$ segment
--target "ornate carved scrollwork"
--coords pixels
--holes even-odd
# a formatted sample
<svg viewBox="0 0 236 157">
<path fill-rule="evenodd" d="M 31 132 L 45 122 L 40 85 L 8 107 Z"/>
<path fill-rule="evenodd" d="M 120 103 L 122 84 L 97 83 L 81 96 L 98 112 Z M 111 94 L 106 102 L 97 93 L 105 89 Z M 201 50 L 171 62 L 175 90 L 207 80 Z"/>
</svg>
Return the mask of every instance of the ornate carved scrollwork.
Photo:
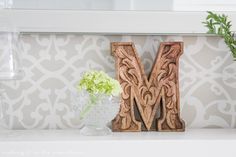
<svg viewBox="0 0 236 157">
<path fill-rule="evenodd" d="M 134 44 L 125 42 L 114 42 L 116 43 L 111 43 L 112 53 L 115 56 L 117 77 L 123 89 L 119 113 L 113 121 L 112 124 L 113 131 L 132 131 L 151 130 L 154 120 L 157 120 L 155 130 L 162 131 L 184 131 L 185 127 L 184 121 L 180 119 L 179 84 L 178 76 L 179 58 L 183 51 L 183 42 L 164 42 L 160 44 L 159 52 L 152 69 L 149 80 L 145 74 L 143 66 L 137 54 Z M 141 121 L 136 120 L 135 113 L 135 105 L 141 118 Z M 160 115 L 157 119 L 157 112 L 160 108 Z"/>
</svg>

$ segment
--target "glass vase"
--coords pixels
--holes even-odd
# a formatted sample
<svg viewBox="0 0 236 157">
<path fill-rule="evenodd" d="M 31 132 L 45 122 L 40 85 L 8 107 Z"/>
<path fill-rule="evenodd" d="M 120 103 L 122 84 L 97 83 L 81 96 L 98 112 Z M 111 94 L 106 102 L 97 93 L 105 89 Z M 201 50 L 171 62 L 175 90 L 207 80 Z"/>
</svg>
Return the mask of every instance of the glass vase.
<svg viewBox="0 0 236 157">
<path fill-rule="evenodd" d="M 20 44 L 19 37 L 19 33 L 17 32 L 0 31 L 0 80 L 14 80 L 23 78 L 24 74 L 21 63 L 20 54 L 22 50 Z"/>
<path fill-rule="evenodd" d="M 21 59 L 20 59 L 22 55 L 21 52 L 22 52 L 22 48 L 20 42 L 20 33 L 16 31 L 12 30 L 9 29 L 11 25 L 8 25 L 7 21 L 2 20 L 0 16 L 0 128 L 7 128 L 6 119 L 6 103 L 4 103 L 3 96 L 4 92 L 5 92 L 1 85 L 1 81 L 3 81 L 18 80 L 23 78 L 24 74 L 23 68 L 21 63 Z M 4 23 L 6 25 L 3 27 Z"/>
<path fill-rule="evenodd" d="M 109 122 L 111 122 L 115 117 L 118 113 L 119 111 L 120 97 L 108 96 L 104 94 L 98 94 L 92 95 L 85 91 L 80 91 L 82 92 L 78 93 L 77 99 L 78 101 L 76 109 L 78 115 L 83 123 L 83 126 L 80 132 L 82 135 L 93 136 L 100 136 L 107 135 L 111 134 L 111 130 L 108 126 Z"/>
</svg>

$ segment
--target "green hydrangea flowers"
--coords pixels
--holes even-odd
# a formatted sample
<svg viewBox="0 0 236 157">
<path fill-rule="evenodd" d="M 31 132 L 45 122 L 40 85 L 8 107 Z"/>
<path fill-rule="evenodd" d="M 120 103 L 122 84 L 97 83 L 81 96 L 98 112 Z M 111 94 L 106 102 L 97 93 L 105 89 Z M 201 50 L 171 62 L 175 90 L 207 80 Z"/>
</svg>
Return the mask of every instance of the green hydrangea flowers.
<svg viewBox="0 0 236 157">
<path fill-rule="evenodd" d="M 98 101 L 102 99 L 104 94 L 108 96 L 119 96 L 122 90 L 121 86 L 117 80 L 113 79 L 107 75 L 107 74 L 102 71 L 90 71 L 85 73 L 80 81 L 77 86 L 78 91 L 85 90 L 89 93 L 89 100 L 80 113 L 80 119 L 83 119 L 97 103 Z"/>
<path fill-rule="evenodd" d="M 93 95 L 100 94 L 104 94 L 108 95 L 117 96 L 121 93 L 121 87 L 118 81 L 114 79 L 113 79 L 104 72 L 102 71 L 94 71 L 94 70 L 85 73 L 80 81 L 77 86 L 77 89 L 80 90 L 85 89 L 89 94 Z"/>
</svg>

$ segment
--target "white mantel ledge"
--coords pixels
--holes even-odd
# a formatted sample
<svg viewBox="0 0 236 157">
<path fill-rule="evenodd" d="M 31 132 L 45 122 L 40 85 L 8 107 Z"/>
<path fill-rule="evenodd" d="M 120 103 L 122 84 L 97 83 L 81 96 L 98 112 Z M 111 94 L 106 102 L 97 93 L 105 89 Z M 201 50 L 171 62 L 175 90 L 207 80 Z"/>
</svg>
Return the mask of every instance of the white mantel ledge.
<svg viewBox="0 0 236 157">
<path fill-rule="evenodd" d="M 163 133 L 157 132 L 127 133 L 112 133 L 112 135 L 107 136 L 89 137 L 80 135 L 78 130 L 17 130 L 13 131 L 7 130 L 0 131 L 0 157 L 20 157 L 21 155 L 33 157 L 46 157 L 50 156 L 63 157 L 93 157 L 97 156 L 106 157 L 120 157 L 124 156 L 145 157 L 151 156 L 176 157 L 219 157 L 235 157 L 236 153 L 236 129 L 192 129 L 185 132 L 175 133 L 167 132 Z"/>
<path fill-rule="evenodd" d="M 173 11 L 93 11 L 85 10 L 81 11 L 77 10 L 28 10 L 6 9 L 0 9 L 0 18 L 7 19 L 12 25 L 22 32 L 54 32 L 75 33 L 119 34 L 173 34 L 194 35 L 205 34 L 207 30 L 202 23 L 207 15 L 207 12 Z M 233 25 L 231 30 L 236 31 L 236 12 L 218 12 L 228 15 Z"/>
</svg>

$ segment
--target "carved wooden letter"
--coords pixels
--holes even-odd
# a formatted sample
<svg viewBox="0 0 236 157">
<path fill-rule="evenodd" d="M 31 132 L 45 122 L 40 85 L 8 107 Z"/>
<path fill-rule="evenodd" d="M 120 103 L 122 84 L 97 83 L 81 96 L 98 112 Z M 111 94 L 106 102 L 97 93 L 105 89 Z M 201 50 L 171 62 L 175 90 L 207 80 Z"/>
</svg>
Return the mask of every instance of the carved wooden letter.
<svg viewBox="0 0 236 157">
<path fill-rule="evenodd" d="M 132 131 L 151 130 L 152 126 L 155 125 L 155 130 L 162 131 L 184 131 L 185 127 L 184 121 L 180 119 L 179 85 L 178 74 L 179 58 L 183 51 L 183 42 L 164 42 L 160 44 L 159 52 L 154 64 L 149 78 L 146 77 L 143 66 L 137 54 L 134 44 L 125 42 L 119 42 L 117 43 L 111 43 L 112 54 L 115 56 L 117 77 L 121 85 L 123 90 L 119 113 L 116 118 L 112 122 L 112 127 L 113 131 Z M 135 116 L 135 106 L 142 120 L 138 121 Z M 160 116 L 157 118 L 157 113 L 160 105 Z M 156 123 L 156 125 L 152 123 Z"/>
</svg>

